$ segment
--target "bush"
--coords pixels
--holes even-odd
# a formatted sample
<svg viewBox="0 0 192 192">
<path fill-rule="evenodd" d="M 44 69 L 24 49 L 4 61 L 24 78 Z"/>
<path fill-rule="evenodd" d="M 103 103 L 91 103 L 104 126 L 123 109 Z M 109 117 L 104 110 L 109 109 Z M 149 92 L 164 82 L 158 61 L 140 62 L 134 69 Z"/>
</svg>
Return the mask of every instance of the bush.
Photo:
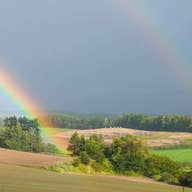
<svg viewBox="0 0 192 192">
<path fill-rule="evenodd" d="M 87 166 L 84 164 L 80 164 L 79 167 L 78 167 L 81 173 L 87 173 L 85 174 L 92 173 L 92 171 L 89 166 Z"/>
<path fill-rule="evenodd" d="M 102 172 L 103 170 L 103 168 L 101 164 L 95 161 L 91 163 L 91 167 L 97 172 Z"/>
<path fill-rule="evenodd" d="M 45 150 L 47 153 L 54 154 L 58 151 L 57 147 L 53 144 L 49 144 L 51 143 L 47 144 L 45 147 Z"/>
<path fill-rule="evenodd" d="M 179 172 L 180 167 L 178 163 L 172 160 L 167 157 L 163 157 L 155 155 L 149 155 L 147 159 L 145 161 L 145 166 L 144 175 L 148 177 L 153 177 L 155 175 L 162 175 L 162 173 L 168 173 L 174 176 L 174 177 L 178 177 L 180 170 Z"/>
<path fill-rule="evenodd" d="M 74 160 L 72 165 L 75 167 L 78 167 L 80 164 L 81 163 L 79 158 L 78 158 Z"/>
<path fill-rule="evenodd" d="M 90 158 L 86 152 L 81 152 L 80 157 L 81 164 L 82 163 L 86 165 L 88 165 L 90 162 Z"/>
<path fill-rule="evenodd" d="M 102 163 L 96 162 L 98 161 L 94 161 L 91 163 L 91 167 L 97 172 L 102 172 L 113 173 L 114 171 L 113 172 L 113 167 L 109 160 L 105 159 L 104 159 Z"/>
<path fill-rule="evenodd" d="M 179 184 L 179 183 L 178 179 L 169 173 L 168 172 L 164 172 L 164 174 L 163 172 L 159 181 L 161 181 L 171 184 Z"/>
<path fill-rule="evenodd" d="M 184 186 L 187 186 L 192 187 L 192 171 L 187 172 L 181 173 L 180 177 L 179 178 L 180 184 Z"/>
</svg>

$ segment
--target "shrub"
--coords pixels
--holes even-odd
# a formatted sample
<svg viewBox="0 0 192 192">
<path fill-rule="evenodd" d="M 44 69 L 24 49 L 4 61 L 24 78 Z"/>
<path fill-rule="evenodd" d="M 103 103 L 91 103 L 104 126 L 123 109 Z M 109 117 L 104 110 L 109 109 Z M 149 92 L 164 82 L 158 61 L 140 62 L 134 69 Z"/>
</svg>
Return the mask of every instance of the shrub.
<svg viewBox="0 0 192 192">
<path fill-rule="evenodd" d="M 91 167 L 97 172 L 102 172 L 103 170 L 103 168 L 101 164 L 95 161 L 91 163 Z"/>
<path fill-rule="evenodd" d="M 105 159 L 104 159 L 102 163 L 96 162 L 98 161 L 94 161 L 91 163 L 91 167 L 97 172 L 102 172 L 113 173 L 113 167 L 109 160 Z"/>
<path fill-rule="evenodd" d="M 86 152 L 81 152 L 80 157 L 81 164 L 82 163 L 86 165 L 88 165 L 90 162 L 90 158 Z"/>
<path fill-rule="evenodd" d="M 47 153 L 54 154 L 57 152 L 57 147 L 53 144 L 49 144 L 51 143 L 47 144 L 45 147 L 45 150 Z"/>
<path fill-rule="evenodd" d="M 180 177 L 179 178 L 180 184 L 184 186 L 187 186 L 192 187 L 192 171 L 187 172 L 181 173 Z"/>
<path fill-rule="evenodd" d="M 74 167 L 78 167 L 80 164 L 81 163 L 79 158 L 78 158 L 74 160 L 72 164 Z"/>
<path fill-rule="evenodd" d="M 179 169 L 180 167 L 178 163 L 172 160 L 167 157 L 163 157 L 155 155 L 149 155 L 147 159 L 145 161 L 145 166 L 144 175 L 148 177 L 153 177 L 155 175 L 161 175 L 166 172 L 174 176 L 174 177 L 178 177 L 179 173 Z"/>
<path fill-rule="evenodd" d="M 80 164 L 79 167 L 78 167 L 81 173 L 86 173 L 87 174 L 91 172 L 90 167 L 85 165 L 86 164 Z"/>
<path fill-rule="evenodd" d="M 167 172 L 164 172 L 164 174 L 163 172 L 159 181 L 161 181 L 171 184 L 179 184 L 179 183 L 178 179 L 171 174 Z"/>
</svg>

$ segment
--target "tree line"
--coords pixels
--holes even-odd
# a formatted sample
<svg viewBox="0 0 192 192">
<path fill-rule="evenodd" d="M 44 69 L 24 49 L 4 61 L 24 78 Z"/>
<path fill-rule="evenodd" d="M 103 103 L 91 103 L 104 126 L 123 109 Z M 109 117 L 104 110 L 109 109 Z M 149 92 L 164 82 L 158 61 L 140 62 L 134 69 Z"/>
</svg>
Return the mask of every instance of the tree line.
<svg viewBox="0 0 192 192">
<path fill-rule="evenodd" d="M 16 118 L 18 117 L 12 116 L 4 119 L 4 124 L 2 128 L 0 130 L 0 147 L 22 151 L 35 152 L 56 153 L 57 149 L 55 145 L 49 143 L 45 144 L 40 134 L 39 124 L 37 119 L 31 119 L 24 117 Z"/>
<path fill-rule="evenodd" d="M 74 166 L 79 167 L 83 164 L 89 166 L 93 169 L 98 172 L 111 172 L 122 175 L 141 175 L 172 184 L 175 184 L 192 187 L 192 171 L 184 172 L 180 164 L 172 160 L 167 157 L 163 157 L 149 154 L 148 149 L 140 139 L 134 136 L 128 135 L 124 137 L 120 138 L 114 138 L 112 144 L 108 144 L 104 143 L 103 136 L 94 134 L 87 139 L 83 136 L 79 136 L 77 132 L 72 135 L 68 148 L 76 158 L 73 163 Z"/>
<path fill-rule="evenodd" d="M 46 117 L 49 122 L 50 123 L 55 127 L 61 128 L 82 129 L 92 129 L 101 128 L 108 127 L 106 128 L 119 127 L 130 128 L 142 130 L 159 131 L 175 131 L 188 132 L 192 132 L 192 116 L 184 115 L 171 115 L 173 114 L 165 115 L 156 115 L 140 114 L 126 113 L 119 116 L 112 117 L 104 115 L 80 115 L 68 114 L 60 115 L 58 114 L 50 115 Z"/>
</svg>

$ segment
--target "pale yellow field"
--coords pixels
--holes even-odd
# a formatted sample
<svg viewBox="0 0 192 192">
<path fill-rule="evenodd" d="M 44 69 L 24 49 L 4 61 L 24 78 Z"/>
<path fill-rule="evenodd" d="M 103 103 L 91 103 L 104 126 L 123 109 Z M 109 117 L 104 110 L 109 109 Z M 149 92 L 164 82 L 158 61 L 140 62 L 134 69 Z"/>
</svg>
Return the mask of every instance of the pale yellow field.
<svg viewBox="0 0 192 192">
<path fill-rule="evenodd" d="M 60 141 L 58 142 L 62 143 L 62 146 L 66 148 L 71 137 L 73 133 L 77 131 L 79 135 L 83 135 L 86 137 L 88 137 L 93 134 L 102 134 L 106 143 L 111 143 L 113 138 L 116 137 L 120 137 L 124 136 L 128 134 L 135 135 L 141 138 L 146 142 L 148 146 L 153 146 L 151 147 L 158 146 L 168 145 L 175 144 L 182 144 L 188 140 L 192 139 L 192 133 L 169 132 L 146 131 L 130 129 L 126 128 L 105 128 L 101 129 L 83 130 L 74 130 L 70 131 L 68 130 L 64 132 L 58 130 L 63 130 L 61 129 L 57 129 L 52 136 L 56 139 Z M 53 130 L 55 129 L 53 128 L 49 128 Z"/>
</svg>

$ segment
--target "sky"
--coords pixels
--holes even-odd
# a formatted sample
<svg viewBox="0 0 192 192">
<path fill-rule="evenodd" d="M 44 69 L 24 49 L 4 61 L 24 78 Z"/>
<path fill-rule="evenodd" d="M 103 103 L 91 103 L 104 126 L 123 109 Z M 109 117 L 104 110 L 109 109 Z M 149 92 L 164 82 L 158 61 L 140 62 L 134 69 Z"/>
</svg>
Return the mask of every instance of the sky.
<svg viewBox="0 0 192 192">
<path fill-rule="evenodd" d="M 90 113 L 120 113 L 127 112 L 160 114 L 171 113 L 192 114 L 192 82 L 188 82 L 188 88 L 186 88 L 183 82 L 171 68 L 166 63 L 159 52 L 142 31 L 130 17 L 123 5 L 118 2 L 121 0 L 99 0 L 95 1 L 87 0 L 35 0 L 31 1 L 21 0 L 9 0 L 5 1 L 1 1 L 0 12 L 0 65 L 5 67 L 21 87 L 36 101 L 46 110 L 58 110 L 67 112 Z M 177 49 L 178 55 L 182 55 L 183 61 L 187 61 L 183 65 L 188 65 L 188 73 L 192 76 L 191 62 L 192 58 L 191 52 L 192 48 L 192 14 L 191 10 L 192 4 L 192 0 L 154 0 L 126 0 L 129 1 L 136 1 L 136 12 L 140 12 L 141 1 L 147 14 L 164 34 L 159 41 L 164 37 L 169 42 L 174 42 L 170 46 Z M 13 103 L 1 93 L 0 99 L 0 111 L 12 110 L 16 110 Z"/>
</svg>

